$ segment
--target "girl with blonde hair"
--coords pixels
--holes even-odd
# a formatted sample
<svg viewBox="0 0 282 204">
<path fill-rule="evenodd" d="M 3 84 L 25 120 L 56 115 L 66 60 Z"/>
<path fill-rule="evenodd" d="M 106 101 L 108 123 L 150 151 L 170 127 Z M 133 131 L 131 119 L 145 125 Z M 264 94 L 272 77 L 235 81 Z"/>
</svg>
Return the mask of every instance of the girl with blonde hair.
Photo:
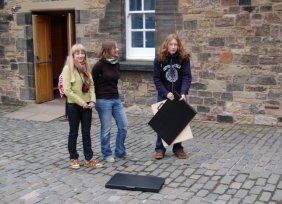
<svg viewBox="0 0 282 204">
<path fill-rule="evenodd" d="M 72 46 L 72 47 L 62 73 L 64 93 L 67 97 L 67 113 L 69 124 L 68 149 L 70 156 L 70 167 L 74 169 L 80 168 L 80 164 L 78 159 L 79 155 L 77 151 L 77 139 L 78 135 L 79 125 L 81 122 L 81 131 L 82 135 L 83 151 L 85 159 L 84 166 L 89 167 L 101 167 L 102 165 L 94 160 L 92 160 L 93 154 L 90 134 L 92 117 L 92 110 L 95 106 L 96 99 L 94 91 L 94 83 L 91 74 L 89 70 L 89 66 L 87 58 L 87 53 L 85 47 L 81 44 L 76 44 Z"/>
</svg>

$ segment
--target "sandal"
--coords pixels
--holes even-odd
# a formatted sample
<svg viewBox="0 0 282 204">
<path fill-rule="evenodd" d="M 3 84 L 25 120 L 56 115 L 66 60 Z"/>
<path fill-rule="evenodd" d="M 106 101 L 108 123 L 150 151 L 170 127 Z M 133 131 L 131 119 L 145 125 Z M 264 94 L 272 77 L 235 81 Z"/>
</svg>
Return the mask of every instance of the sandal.
<svg viewBox="0 0 282 204">
<path fill-rule="evenodd" d="M 100 168 L 104 166 L 100 163 L 99 163 L 95 160 L 88 160 L 90 161 L 86 161 L 84 164 L 85 167 L 91 167 Z"/>
</svg>

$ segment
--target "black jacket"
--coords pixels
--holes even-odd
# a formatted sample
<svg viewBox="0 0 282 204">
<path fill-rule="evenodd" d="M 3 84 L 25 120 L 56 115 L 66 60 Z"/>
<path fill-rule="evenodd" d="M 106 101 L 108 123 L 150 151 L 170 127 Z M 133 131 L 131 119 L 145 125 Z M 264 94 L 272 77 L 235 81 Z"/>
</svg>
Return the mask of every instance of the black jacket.
<svg viewBox="0 0 282 204">
<path fill-rule="evenodd" d="M 173 92 L 175 91 L 179 93 L 180 95 L 184 94 L 187 95 L 191 84 L 192 78 L 190 65 L 190 61 L 189 59 L 185 59 L 180 62 L 179 62 L 178 58 L 174 55 L 169 55 L 168 57 L 167 55 L 168 63 L 164 63 L 159 61 L 158 57 L 155 58 L 154 63 L 154 67 L 153 78 L 156 88 L 158 92 L 158 95 L 165 97 L 166 97 L 169 92 Z"/>
</svg>

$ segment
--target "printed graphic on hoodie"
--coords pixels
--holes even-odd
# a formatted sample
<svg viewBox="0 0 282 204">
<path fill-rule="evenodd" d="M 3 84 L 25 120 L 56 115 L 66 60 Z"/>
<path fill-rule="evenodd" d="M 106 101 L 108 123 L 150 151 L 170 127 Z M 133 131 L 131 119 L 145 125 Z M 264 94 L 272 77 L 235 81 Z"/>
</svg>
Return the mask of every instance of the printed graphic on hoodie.
<svg viewBox="0 0 282 204">
<path fill-rule="evenodd" d="M 165 74 L 166 78 L 168 81 L 173 83 L 173 82 L 177 81 L 179 76 L 178 77 L 178 73 L 177 69 L 179 69 L 182 67 L 178 64 L 174 64 L 172 65 L 167 65 L 163 67 L 163 71 L 167 73 Z"/>
</svg>

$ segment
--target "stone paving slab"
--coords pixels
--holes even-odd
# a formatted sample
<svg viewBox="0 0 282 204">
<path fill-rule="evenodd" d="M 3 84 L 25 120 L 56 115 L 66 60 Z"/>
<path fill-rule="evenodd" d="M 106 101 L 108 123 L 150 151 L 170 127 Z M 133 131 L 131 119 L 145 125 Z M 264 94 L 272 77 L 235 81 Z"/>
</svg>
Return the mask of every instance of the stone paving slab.
<svg viewBox="0 0 282 204">
<path fill-rule="evenodd" d="M 147 124 L 150 118 L 141 116 L 128 115 L 129 125 L 128 136 L 126 140 L 126 146 L 133 154 L 133 158 L 127 160 L 119 159 L 113 164 L 105 163 L 103 168 L 97 169 L 83 167 L 77 170 L 70 169 L 67 148 L 68 123 L 63 117 L 49 122 L 32 121 L 2 117 L 7 113 L 11 112 L 15 107 L 0 107 L 0 148 L 1 152 L 0 165 L 0 203 L 130 203 L 134 204 L 139 203 L 193 203 L 270 203 L 277 204 L 282 203 L 282 128 L 276 127 L 205 123 L 197 121 L 190 123 L 194 138 L 183 143 L 185 149 L 189 154 L 189 158 L 185 160 L 179 160 L 172 154 L 171 147 L 167 149 L 166 157 L 162 160 L 154 160 L 154 153 L 155 133 Z M 105 183 L 117 172 L 141 175 L 150 175 L 166 177 L 165 184 L 159 193 L 152 193 L 137 191 L 117 190 L 105 188 Z M 92 144 L 94 152 L 94 159 L 101 160 L 99 133 L 99 121 L 95 110 L 93 114 L 92 137 Z M 83 157 L 81 141 L 81 136 L 78 138 L 78 151 L 80 155 L 80 160 L 83 161 Z M 116 134 L 116 128 L 112 128 L 112 135 Z M 111 142 L 114 148 L 114 135 Z"/>
<path fill-rule="evenodd" d="M 65 99 L 63 99 L 59 98 L 54 100 L 39 104 L 35 104 L 34 102 L 30 103 L 29 103 L 25 106 L 21 107 L 16 110 L 12 112 L 7 113 L 2 117 L 6 117 L 16 119 L 23 119 L 27 120 L 36 121 L 48 122 L 63 116 L 65 113 L 65 108 L 64 103 L 65 105 Z"/>
</svg>

